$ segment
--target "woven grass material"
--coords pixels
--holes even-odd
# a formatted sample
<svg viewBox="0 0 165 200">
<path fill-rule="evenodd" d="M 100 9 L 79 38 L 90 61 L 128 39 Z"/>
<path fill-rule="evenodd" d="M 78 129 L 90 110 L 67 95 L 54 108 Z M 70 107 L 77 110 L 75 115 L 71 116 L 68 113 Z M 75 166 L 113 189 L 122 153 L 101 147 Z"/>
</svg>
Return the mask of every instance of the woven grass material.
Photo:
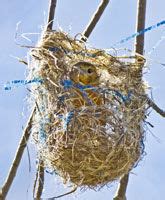
<svg viewBox="0 0 165 200">
<path fill-rule="evenodd" d="M 145 86 L 141 78 L 139 73 L 144 65 L 145 61 L 143 57 L 137 56 L 130 58 L 122 57 L 115 57 L 99 49 L 88 49 L 82 42 L 72 38 L 62 32 L 48 32 L 39 43 L 37 47 L 31 50 L 30 54 L 32 58 L 29 67 L 29 78 L 41 78 L 43 83 L 32 87 L 32 93 L 38 109 L 33 127 L 33 138 L 37 147 L 39 156 L 44 160 L 44 166 L 57 172 L 63 179 L 64 183 L 72 183 L 73 185 L 94 188 L 102 186 L 119 178 L 124 174 L 129 172 L 138 162 L 143 154 L 144 147 L 143 142 L 144 135 L 143 122 L 145 118 L 146 102 L 143 96 L 145 92 Z"/>
</svg>

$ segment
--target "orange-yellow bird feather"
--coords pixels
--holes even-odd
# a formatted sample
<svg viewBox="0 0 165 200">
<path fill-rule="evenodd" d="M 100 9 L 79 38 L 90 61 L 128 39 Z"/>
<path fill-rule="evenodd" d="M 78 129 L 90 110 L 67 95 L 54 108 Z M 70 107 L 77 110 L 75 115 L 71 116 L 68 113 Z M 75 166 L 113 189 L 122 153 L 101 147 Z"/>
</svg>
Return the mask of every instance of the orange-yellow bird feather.
<svg viewBox="0 0 165 200">
<path fill-rule="evenodd" d="M 75 64 L 70 74 L 70 79 L 75 83 L 77 83 L 83 85 L 89 85 L 95 87 L 97 87 L 99 84 L 99 79 L 100 77 L 97 68 L 93 65 L 89 63 L 85 62 L 80 62 L 76 64 Z M 103 97 L 98 92 L 91 90 L 93 89 L 88 88 L 83 91 L 86 93 L 86 98 L 85 98 L 83 93 L 78 88 L 76 91 L 77 95 L 76 96 L 78 97 L 73 99 L 73 103 L 76 107 L 87 106 L 89 105 L 89 101 L 94 105 L 102 105 L 103 103 Z"/>
</svg>

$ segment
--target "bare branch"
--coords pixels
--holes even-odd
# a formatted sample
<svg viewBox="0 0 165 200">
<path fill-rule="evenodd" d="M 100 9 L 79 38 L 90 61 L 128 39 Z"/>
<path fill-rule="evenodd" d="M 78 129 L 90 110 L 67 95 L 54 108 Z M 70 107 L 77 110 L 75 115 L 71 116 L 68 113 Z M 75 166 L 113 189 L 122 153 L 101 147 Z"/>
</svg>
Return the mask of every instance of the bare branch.
<svg viewBox="0 0 165 200">
<path fill-rule="evenodd" d="M 85 42 L 92 32 L 96 25 L 103 13 L 109 2 L 109 0 L 102 0 L 102 1 L 98 7 L 96 11 L 92 17 L 89 23 L 85 29 L 82 34 L 84 36 L 80 39 Z"/>
<path fill-rule="evenodd" d="M 35 199 L 38 200 L 42 199 L 41 198 L 42 193 L 44 184 L 44 165 L 43 160 L 40 159 L 38 165 L 37 173 L 36 178 L 36 182 L 38 182 L 38 185 L 36 191 L 36 195 Z"/>
<path fill-rule="evenodd" d="M 52 30 L 53 26 L 53 22 L 55 13 L 56 3 L 57 5 L 57 0 L 50 0 L 48 12 L 47 27 L 46 31 L 47 30 Z"/>
<path fill-rule="evenodd" d="M 122 178 L 121 178 L 119 186 L 117 192 L 116 196 L 112 199 L 114 200 L 126 200 L 126 191 L 128 183 L 129 178 L 129 174 L 124 175 Z"/>
<path fill-rule="evenodd" d="M 155 104 L 153 100 L 146 96 L 148 103 L 148 105 L 154 109 L 157 113 L 163 117 L 165 117 L 165 111 L 164 111 L 160 108 L 159 108 L 157 104 Z"/>
<path fill-rule="evenodd" d="M 3 186 L 2 187 L 0 195 L 0 199 L 5 199 L 15 177 L 17 172 L 18 167 L 20 163 L 23 153 L 25 149 L 30 136 L 32 126 L 33 118 L 35 114 L 36 110 L 36 108 L 34 108 L 27 123 L 27 125 L 24 130 L 23 134 L 17 149 L 15 157 L 13 161 L 7 177 L 5 181 Z"/>
<path fill-rule="evenodd" d="M 136 32 L 138 32 L 144 29 L 145 28 L 145 24 L 146 10 L 146 4 L 147 0 L 138 0 L 137 11 L 137 17 L 136 28 Z M 135 52 L 139 54 L 143 55 L 144 49 L 144 34 L 140 34 L 142 35 L 137 36 L 135 42 Z"/>
<path fill-rule="evenodd" d="M 50 200 L 55 200 L 55 199 L 63 197 L 73 193 L 77 190 L 77 187 L 76 187 L 71 190 L 71 191 L 61 195 L 54 197 L 48 199 Z"/>
</svg>

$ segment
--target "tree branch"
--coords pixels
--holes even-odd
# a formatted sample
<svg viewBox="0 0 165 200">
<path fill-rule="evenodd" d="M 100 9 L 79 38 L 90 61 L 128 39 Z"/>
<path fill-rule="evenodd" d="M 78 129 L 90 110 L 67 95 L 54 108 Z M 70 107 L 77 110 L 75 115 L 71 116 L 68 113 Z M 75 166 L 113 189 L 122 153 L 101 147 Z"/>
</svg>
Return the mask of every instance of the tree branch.
<svg viewBox="0 0 165 200">
<path fill-rule="evenodd" d="M 147 96 L 146 95 L 147 102 L 148 100 L 148 105 L 154 109 L 157 113 L 163 117 L 165 117 L 165 111 L 164 111 L 160 108 L 159 108 L 157 104 L 153 103 L 155 102 Z"/>
<path fill-rule="evenodd" d="M 137 7 L 137 17 L 136 28 L 136 32 L 138 32 L 144 29 L 145 27 L 146 10 L 146 4 L 147 0 L 138 0 Z M 139 54 L 143 55 L 144 51 L 144 34 L 140 34 L 142 35 L 137 36 L 135 40 L 135 52 Z"/>
<path fill-rule="evenodd" d="M 53 22 L 55 14 L 55 10 L 57 2 L 57 0 L 50 0 L 48 12 L 47 26 L 46 30 L 49 31 L 47 30 L 52 30 L 53 26 Z"/>
<path fill-rule="evenodd" d="M 89 23 L 85 29 L 82 34 L 84 36 L 80 39 L 85 42 L 92 32 L 98 22 L 102 15 L 109 2 L 109 0 L 102 0 L 102 1 L 98 7 L 96 11 L 92 17 Z"/>
<path fill-rule="evenodd" d="M 1 200 L 5 199 L 15 177 L 17 172 L 18 167 L 20 163 L 22 156 L 27 144 L 28 140 L 30 136 L 31 129 L 33 124 L 33 118 L 35 114 L 36 110 L 36 108 L 34 108 L 27 123 L 27 125 L 24 130 L 23 134 L 17 149 L 16 154 L 10 169 L 7 177 L 4 183 L 4 184 L 1 189 L 0 196 L 0 200 Z"/>
<path fill-rule="evenodd" d="M 77 190 L 77 187 L 74 187 L 72 190 L 64 194 L 54 197 L 49 198 L 49 200 L 54 200 L 65 196 L 69 195 L 73 193 Z"/>
<path fill-rule="evenodd" d="M 38 165 L 38 167 L 36 177 L 36 182 L 35 180 L 36 184 L 38 181 L 38 185 L 36 191 L 36 195 L 35 199 L 38 200 L 42 199 L 41 198 L 42 193 L 44 184 L 44 165 L 43 160 L 40 159 Z M 34 192 L 35 190 L 35 185 L 34 187 Z"/>
<path fill-rule="evenodd" d="M 117 192 L 116 197 L 113 198 L 113 200 L 126 200 L 126 194 L 125 196 L 126 192 L 126 191 L 128 183 L 129 178 L 129 174 L 124 175 L 122 178 L 121 178 L 119 186 Z"/>
</svg>

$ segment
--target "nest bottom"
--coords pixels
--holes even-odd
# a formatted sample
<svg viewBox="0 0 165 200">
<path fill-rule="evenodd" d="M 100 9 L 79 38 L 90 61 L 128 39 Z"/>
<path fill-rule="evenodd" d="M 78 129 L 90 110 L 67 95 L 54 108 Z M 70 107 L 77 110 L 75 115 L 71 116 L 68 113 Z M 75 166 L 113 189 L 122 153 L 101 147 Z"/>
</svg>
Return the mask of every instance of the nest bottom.
<svg viewBox="0 0 165 200">
<path fill-rule="evenodd" d="M 67 132 L 63 131 L 55 132 L 49 136 L 46 143 L 47 148 L 42 151 L 45 151 L 41 153 L 44 157 L 45 163 L 49 168 L 53 168 L 63 179 L 65 183 L 69 181 L 70 182 L 77 186 L 87 186 L 91 188 L 99 187 L 115 180 L 119 178 L 124 174 L 129 172 L 133 168 L 135 164 L 139 159 L 141 155 L 141 145 L 139 141 L 130 139 L 131 138 L 129 134 L 127 134 L 123 137 L 119 136 L 106 135 L 101 129 L 99 131 L 89 129 L 87 130 L 82 130 L 82 129 L 77 132 Z"/>
</svg>

